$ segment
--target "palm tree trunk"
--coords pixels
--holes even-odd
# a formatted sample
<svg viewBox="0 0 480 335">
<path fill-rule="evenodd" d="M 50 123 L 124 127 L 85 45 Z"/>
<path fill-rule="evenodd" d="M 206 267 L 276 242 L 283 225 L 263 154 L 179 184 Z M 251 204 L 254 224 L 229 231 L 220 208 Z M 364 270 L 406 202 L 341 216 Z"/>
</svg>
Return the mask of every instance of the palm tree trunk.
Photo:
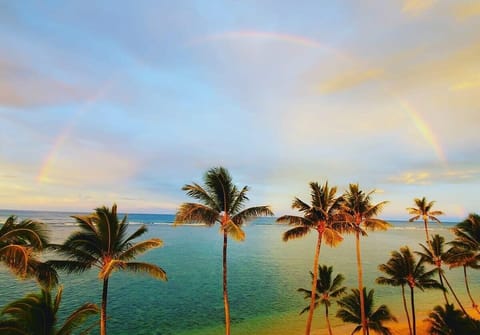
<svg viewBox="0 0 480 335">
<path fill-rule="evenodd" d="M 454 291 L 446 277 L 442 271 L 442 275 L 450 291 L 454 297 L 456 301 L 460 308 L 463 312 L 468 318 L 471 318 L 464 308 Z"/>
<path fill-rule="evenodd" d="M 416 335 L 416 317 L 415 312 L 414 295 L 414 288 L 410 286 L 411 296 L 411 301 L 412 315 L 413 331 L 413 335 Z"/>
<path fill-rule="evenodd" d="M 313 269 L 313 276 L 312 281 L 311 298 L 309 312 L 307 319 L 306 329 L 305 334 L 310 335 L 313 316 L 315 306 L 315 302 L 316 286 L 318 278 L 318 267 L 320 252 L 321 244 L 323 233 L 319 231 L 315 251 Z"/>
<path fill-rule="evenodd" d="M 326 303 L 325 306 L 325 316 L 328 329 L 329 335 L 333 335 L 330 322 L 329 317 L 328 305 Z"/>
<path fill-rule="evenodd" d="M 102 298 L 100 328 L 100 335 L 106 335 L 107 333 L 106 321 L 107 307 L 107 303 L 108 283 L 108 277 L 103 279 L 103 283 Z"/>
<path fill-rule="evenodd" d="M 431 252 L 433 253 L 431 254 L 434 254 L 430 239 L 428 229 L 428 220 L 424 218 L 424 227 L 426 235 L 427 243 Z"/>
<path fill-rule="evenodd" d="M 441 271 L 442 271 L 441 268 L 438 268 L 440 283 L 443 289 L 443 293 L 445 300 L 446 304 L 448 305 L 449 303 L 447 298 L 446 291 L 443 281 Z"/>
<path fill-rule="evenodd" d="M 406 314 L 409 331 L 409 334 L 412 335 L 412 327 L 409 313 L 408 312 L 407 303 L 405 295 L 405 291 L 403 283 L 401 286 L 402 290 L 402 296 L 404 309 Z"/>
<path fill-rule="evenodd" d="M 472 308 L 474 308 L 479 314 L 480 312 L 478 306 L 472 296 L 469 288 L 467 274 L 467 269 L 466 265 L 463 265 L 464 274 L 464 278 L 465 284 L 467 291 L 468 294 L 472 304 Z"/>
<path fill-rule="evenodd" d="M 362 324 L 362 330 L 364 335 L 366 335 L 368 332 L 367 322 L 365 312 L 365 307 L 363 289 L 363 272 L 361 260 L 360 245 L 360 238 L 358 229 L 355 233 L 356 243 L 356 251 L 358 280 L 358 284 L 360 299 L 361 320 Z"/>
<path fill-rule="evenodd" d="M 229 303 L 228 299 L 227 282 L 227 233 L 228 232 L 224 231 L 223 252 L 223 296 L 224 300 L 225 320 L 225 333 L 226 335 L 230 335 L 230 318 Z"/>
</svg>

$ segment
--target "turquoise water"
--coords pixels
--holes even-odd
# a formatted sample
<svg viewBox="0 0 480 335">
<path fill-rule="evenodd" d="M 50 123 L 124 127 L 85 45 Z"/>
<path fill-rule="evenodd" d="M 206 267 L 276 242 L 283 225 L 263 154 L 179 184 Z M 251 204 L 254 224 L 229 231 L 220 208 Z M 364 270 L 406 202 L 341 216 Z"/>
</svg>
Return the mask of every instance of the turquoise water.
<svg viewBox="0 0 480 335">
<path fill-rule="evenodd" d="M 222 238 L 217 227 L 190 226 L 172 227 L 173 215 L 132 214 L 128 216 L 133 228 L 139 223 L 148 223 L 149 232 L 142 238 L 159 237 L 164 241 L 164 248 L 154 249 L 140 258 L 145 261 L 157 264 L 166 270 L 169 278 L 168 282 L 157 281 L 147 276 L 118 272 L 113 274 L 110 280 L 108 313 L 110 317 L 108 327 L 111 334 L 173 334 L 214 335 L 223 333 L 222 265 Z M 247 241 L 240 243 L 230 241 L 228 258 L 229 290 L 233 334 L 272 334 L 272 328 L 288 334 L 303 327 L 305 315 L 299 316 L 299 312 L 308 302 L 295 290 L 300 287 L 309 288 L 315 238 L 313 234 L 303 239 L 284 243 L 280 237 L 288 227 L 275 224 L 274 219 L 268 218 L 246 226 Z M 374 285 L 374 279 L 381 274 L 377 269 L 378 265 L 387 261 L 391 251 L 408 244 L 415 251 L 424 240 L 423 224 L 417 223 L 393 222 L 394 227 L 388 231 L 372 233 L 361 241 L 366 286 L 375 288 L 378 303 L 388 305 L 397 317 L 402 318 L 403 314 L 399 289 Z M 86 302 L 100 302 L 101 284 L 94 270 L 80 275 L 61 274 L 61 281 L 64 287 L 63 310 L 64 315 Z M 346 236 L 344 241 L 338 248 L 321 247 L 320 263 L 334 266 L 334 271 L 343 273 L 346 277 L 345 286 L 355 287 L 357 281 L 354 242 L 352 236 Z M 44 212 L 15 212 L 18 216 L 38 219 L 48 224 L 54 242 L 61 242 L 76 228 L 68 213 Z M 34 282 L 18 281 L 3 268 L 0 272 L 0 306 L 29 292 L 36 290 Z M 442 302 L 441 292 L 431 292 L 417 294 L 419 310 L 427 310 Z M 468 307 L 461 270 L 452 270 L 446 274 Z M 442 234 L 448 241 L 452 236 L 448 224 L 439 226 L 431 224 L 432 234 Z M 477 273 L 472 273 L 472 290 L 477 298 L 480 293 L 480 283 Z M 324 327 L 322 313 L 317 313 L 314 328 L 318 329 Z M 10 213 L 0 211 L 0 223 Z M 340 325 L 339 321 L 332 317 L 333 324 Z"/>
</svg>

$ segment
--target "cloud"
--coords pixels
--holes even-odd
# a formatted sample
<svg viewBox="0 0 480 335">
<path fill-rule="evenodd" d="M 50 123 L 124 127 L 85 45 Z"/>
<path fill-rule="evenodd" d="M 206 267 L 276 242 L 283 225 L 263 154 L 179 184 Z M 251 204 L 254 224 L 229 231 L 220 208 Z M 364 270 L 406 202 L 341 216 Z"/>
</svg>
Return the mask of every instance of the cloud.
<svg viewBox="0 0 480 335">
<path fill-rule="evenodd" d="M 458 3 L 453 6 L 453 11 L 456 18 L 461 21 L 470 19 L 477 16 L 480 16 L 480 2 L 476 1 L 468 1 L 470 2 L 462 3 Z"/>
<path fill-rule="evenodd" d="M 4 58 L 0 60 L 0 105 L 10 107 L 32 107 L 68 103 L 74 101 L 78 101 L 86 97 L 90 94 L 84 89 L 40 72 L 30 66 L 19 61 Z"/>
<path fill-rule="evenodd" d="M 392 176 L 387 180 L 395 184 L 418 185 L 429 185 L 437 183 L 447 183 L 452 184 L 467 183 L 479 180 L 480 178 L 480 169 L 474 168 L 460 168 L 456 169 L 449 169 L 445 170 L 433 169 L 429 171 L 422 170 L 414 171 L 408 171 L 396 176 Z"/>
<path fill-rule="evenodd" d="M 406 13 L 410 15 L 418 15 L 426 11 L 432 7 L 433 7 L 436 1 L 437 0 L 404 0 L 403 9 L 402 7 L 402 12 Z"/>
<path fill-rule="evenodd" d="M 359 86 L 366 83 L 371 82 L 382 77 L 384 73 L 383 69 L 375 68 L 370 69 L 360 69 L 356 71 L 349 72 L 343 73 L 320 84 L 319 87 L 319 91 L 322 93 L 333 93 L 355 87 Z"/>
</svg>

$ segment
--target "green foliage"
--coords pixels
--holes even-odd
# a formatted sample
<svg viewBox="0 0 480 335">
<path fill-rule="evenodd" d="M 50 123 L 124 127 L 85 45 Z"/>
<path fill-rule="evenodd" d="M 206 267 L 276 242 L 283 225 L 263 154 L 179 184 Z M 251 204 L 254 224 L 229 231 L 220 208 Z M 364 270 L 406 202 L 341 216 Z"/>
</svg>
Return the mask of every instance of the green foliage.
<svg viewBox="0 0 480 335">
<path fill-rule="evenodd" d="M 96 267 L 100 269 L 99 278 L 107 278 L 113 271 L 118 270 L 129 269 L 128 264 L 132 260 L 137 256 L 149 250 L 162 246 L 163 242 L 157 238 L 153 238 L 133 244 L 133 240 L 141 236 L 148 231 L 146 226 L 142 225 L 129 235 L 127 233 L 128 224 L 125 216 L 119 221 L 117 214 L 117 207 L 114 203 L 111 210 L 106 207 L 97 208 L 94 214 L 86 216 L 74 216 L 78 224 L 79 230 L 72 233 L 62 245 L 52 245 L 51 247 L 66 258 L 62 260 L 50 260 L 47 263 L 58 269 L 63 270 L 69 273 L 79 273 L 91 268 Z M 155 273 L 154 277 L 166 280 L 166 275 L 164 270 L 156 265 L 156 272 L 146 271 L 151 274 Z"/>
<path fill-rule="evenodd" d="M 344 193 L 341 207 L 341 211 L 349 225 L 351 229 L 345 229 L 349 232 L 353 232 L 357 230 L 365 235 L 367 230 L 373 231 L 380 230 L 387 230 L 391 225 L 387 222 L 381 219 L 375 218 L 383 209 L 383 208 L 389 201 L 384 201 L 373 205 L 371 197 L 375 190 L 366 193 L 360 189 L 358 184 L 350 184 L 348 190 Z"/>
<path fill-rule="evenodd" d="M 264 216 L 274 216 L 269 206 L 261 206 L 245 208 L 245 204 L 249 200 L 247 196 L 249 189 L 246 185 L 240 189 L 235 186 L 229 173 L 224 167 L 216 167 L 207 171 L 204 176 L 204 186 L 194 183 L 185 185 L 182 190 L 186 191 L 187 195 L 199 201 L 199 203 L 183 203 L 179 208 L 176 214 L 174 224 L 178 225 L 186 223 L 201 223 L 211 226 L 219 222 L 223 233 L 224 232 L 234 239 L 240 241 L 244 240 L 245 234 L 241 228 L 243 224 L 256 218 Z"/>
<path fill-rule="evenodd" d="M 292 204 L 292 209 L 297 209 L 303 216 L 284 215 L 276 219 L 277 223 L 286 223 L 295 226 L 284 233 L 283 240 L 287 241 L 305 236 L 312 228 L 322 233 L 323 240 L 330 246 L 336 246 L 344 239 L 339 232 L 341 230 L 337 220 L 337 215 L 339 215 L 342 201 L 342 197 L 336 197 L 337 187 L 330 188 L 327 181 L 323 186 L 316 182 L 310 182 L 311 197 L 310 205 L 296 197 Z"/>
<path fill-rule="evenodd" d="M 88 318 L 93 315 L 98 314 L 99 310 L 95 304 L 87 303 L 75 310 L 65 321 L 62 326 L 58 324 L 58 310 L 59 312 L 62 296 L 62 288 L 60 287 L 57 292 L 55 297 L 53 298 L 50 291 L 44 289 L 39 293 L 32 293 L 21 299 L 15 301 L 4 307 L 1 313 L 3 318 L 0 321 L 0 333 L 7 335 L 70 335 L 74 330 L 79 329 Z M 88 333 L 88 328 L 81 333 L 84 334 Z"/>
<path fill-rule="evenodd" d="M 371 330 L 378 334 L 387 335 L 392 335 L 391 329 L 385 326 L 383 322 L 392 321 L 398 321 L 391 313 L 389 309 L 386 305 L 382 305 L 375 309 L 374 306 L 374 290 L 367 291 L 365 287 L 363 290 L 365 311 L 367 322 L 367 327 Z M 351 333 L 354 334 L 362 330 L 360 291 L 357 289 L 352 289 L 350 294 L 342 298 L 337 302 L 340 308 L 337 312 L 336 316 L 346 323 L 352 323 L 357 325 Z"/>
<path fill-rule="evenodd" d="M 315 300 L 315 309 L 319 304 L 323 304 L 327 307 L 331 307 L 332 300 L 336 299 L 345 293 L 346 289 L 342 284 L 345 278 L 342 274 L 338 274 L 333 278 L 333 267 L 324 265 L 318 267 L 319 271 L 316 285 Z M 311 299 L 311 291 L 303 288 L 299 288 L 298 291 L 303 293 L 305 299 Z M 310 306 L 307 306 L 299 313 L 302 314 L 310 309 Z M 310 272 L 310 273 L 313 281 L 313 274 L 314 273 Z"/>
<path fill-rule="evenodd" d="M 430 324 L 429 329 L 429 334 L 436 335 L 467 335 L 478 334 L 480 331 L 480 321 L 471 319 L 471 318 L 465 316 L 463 312 L 454 308 L 453 304 L 446 304 L 445 307 L 439 306 L 435 306 L 432 312 L 429 313 L 428 323 Z"/>
<path fill-rule="evenodd" d="M 55 270 L 45 263 L 38 260 L 38 253 L 48 246 L 48 236 L 47 231 L 42 223 L 27 219 L 17 223 L 17 218 L 10 215 L 0 229 L 0 261 L 4 264 L 16 275 L 21 278 L 34 278 L 43 286 L 47 288 L 54 287 L 58 282 L 58 276 Z"/>
</svg>

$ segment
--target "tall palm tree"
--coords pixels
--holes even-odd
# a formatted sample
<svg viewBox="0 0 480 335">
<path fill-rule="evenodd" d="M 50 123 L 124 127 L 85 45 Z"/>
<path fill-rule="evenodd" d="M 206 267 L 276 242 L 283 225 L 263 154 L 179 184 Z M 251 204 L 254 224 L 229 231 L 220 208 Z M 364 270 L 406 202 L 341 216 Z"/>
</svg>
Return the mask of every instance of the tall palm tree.
<svg viewBox="0 0 480 335">
<path fill-rule="evenodd" d="M 389 321 L 393 321 L 397 322 L 397 319 L 391 313 L 389 309 L 386 305 L 381 305 L 374 311 L 374 291 L 373 289 L 369 291 L 364 287 L 364 301 L 367 320 L 366 331 L 368 335 L 371 329 L 375 333 L 383 335 L 392 335 L 391 329 L 387 327 L 382 323 Z M 364 326 L 361 319 L 360 296 L 358 289 L 352 289 L 350 294 L 342 298 L 337 302 L 340 308 L 337 312 L 337 317 L 341 319 L 344 322 L 352 323 L 358 326 L 353 330 L 352 335 L 362 330 Z"/>
<path fill-rule="evenodd" d="M 120 221 L 117 215 L 117 207 L 115 203 L 111 209 L 105 207 L 97 208 L 92 215 L 82 216 L 73 216 L 78 224 L 79 230 L 72 233 L 62 245 L 53 245 L 51 246 L 67 259 L 60 260 L 51 260 L 47 262 L 56 269 L 64 270 L 69 273 L 81 273 L 93 267 L 99 268 L 99 278 L 103 281 L 100 330 L 100 335 L 107 335 L 107 300 L 109 277 L 115 270 L 123 270 L 133 272 L 144 272 L 157 279 L 167 280 L 166 272 L 160 267 L 149 263 L 132 261 L 137 256 L 153 248 L 161 247 L 163 243 L 159 238 L 153 238 L 136 243 L 132 241 L 147 232 L 147 228 L 144 224 L 128 236 L 128 224 L 126 215 Z"/>
<path fill-rule="evenodd" d="M 433 311 L 429 313 L 429 318 L 427 319 L 430 325 L 429 330 L 429 334 L 436 335 L 458 335 L 477 334 L 480 329 L 480 321 L 471 319 L 465 315 L 462 311 L 454 309 L 453 304 L 446 304 L 444 309 L 442 306 L 435 306 Z"/>
<path fill-rule="evenodd" d="M 40 293 L 30 293 L 25 297 L 11 303 L 4 307 L 1 313 L 4 317 L 0 322 L 0 333 L 7 335 L 70 335 L 73 331 L 77 329 L 92 315 L 98 314 L 99 310 L 95 304 L 87 303 L 81 306 L 68 316 L 62 325 L 58 325 L 58 312 L 60 307 L 62 295 L 62 288 L 60 287 L 53 299 L 50 291 L 42 289 Z M 82 332 L 82 334 L 88 334 L 90 327 Z"/>
<path fill-rule="evenodd" d="M 301 212 L 304 216 L 285 215 L 278 218 L 276 222 L 283 223 L 287 223 L 294 226 L 283 234 L 283 238 L 284 242 L 294 239 L 303 237 L 313 230 L 317 231 L 317 240 L 315 250 L 313 268 L 313 275 L 310 305 L 305 334 L 310 334 L 315 302 L 316 283 L 318 278 L 318 266 L 322 241 L 333 247 L 339 244 L 343 239 L 340 233 L 344 228 L 338 221 L 339 219 L 342 197 L 336 197 L 337 187 L 328 187 L 328 181 L 322 187 L 316 182 L 310 182 L 311 196 L 311 205 L 308 204 L 298 198 L 295 197 L 291 207 Z"/>
<path fill-rule="evenodd" d="M 447 305 L 449 304 L 446 294 L 446 290 L 443 282 L 445 281 L 450 291 L 453 295 L 459 306 L 464 313 L 468 315 L 449 282 L 442 267 L 442 265 L 448 257 L 448 251 L 444 251 L 445 241 L 444 237 L 437 234 L 432 236 L 431 245 L 431 249 L 421 243 L 420 245 L 424 251 L 414 252 L 418 255 L 421 256 L 426 263 L 434 266 L 437 273 L 438 272 L 440 283 L 443 289 L 444 298 Z"/>
<path fill-rule="evenodd" d="M 351 229 L 355 235 L 356 256 L 357 262 L 358 286 L 360 294 L 360 304 L 363 335 L 367 333 L 367 322 L 364 309 L 365 305 L 363 302 L 364 298 L 363 293 L 363 271 L 361 258 L 360 239 L 360 235 L 366 236 L 368 231 L 383 230 L 387 230 L 391 225 L 387 222 L 376 217 L 388 202 L 384 201 L 373 205 L 371 197 L 376 190 L 366 193 L 359 189 L 359 184 L 350 184 L 348 189 L 343 196 L 344 200 L 342 204 L 342 212 L 345 216 L 346 221 L 350 224 L 353 229 Z"/>
<path fill-rule="evenodd" d="M 220 167 L 216 167 L 208 170 L 204 176 L 204 187 L 196 183 L 186 185 L 181 189 L 186 191 L 187 195 L 199 201 L 201 203 L 183 203 L 177 211 L 175 219 L 175 225 L 186 223 L 203 223 L 210 227 L 219 222 L 221 232 L 223 235 L 223 293 L 225 316 L 225 326 L 226 334 L 230 335 L 230 312 L 227 285 L 227 250 L 228 236 L 240 241 L 245 240 L 245 234 L 241 227 L 245 222 L 263 216 L 274 216 L 269 206 L 261 206 L 245 208 L 245 204 L 248 199 L 247 194 L 249 188 L 245 185 L 241 190 L 234 185 L 231 177 L 227 169 Z"/>
<path fill-rule="evenodd" d="M 426 271 L 423 259 L 416 261 L 414 256 L 408 247 L 404 247 L 400 248 L 400 252 L 396 251 L 392 251 L 390 259 L 384 264 L 379 265 L 379 270 L 388 275 L 388 277 L 378 277 L 375 281 L 379 284 L 395 286 L 402 286 L 402 291 L 404 308 L 406 313 L 410 334 L 416 335 L 416 319 L 414 297 L 414 289 L 417 288 L 421 290 L 433 288 L 442 289 L 441 284 L 432 278 L 435 274 L 436 270 Z M 412 321 L 411 323 L 406 302 L 404 288 L 406 286 L 410 287 L 410 296 Z"/>
<path fill-rule="evenodd" d="M 333 273 L 333 267 L 324 265 L 319 267 L 319 277 L 316 284 L 315 301 L 315 309 L 321 304 L 325 306 L 325 317 L 329 334 L 332 335 L 332 331 L 329 318 L 329 308 L 332 304 L 332 300 L 337 298 L 344 294 L 346 290 L 346 287 L 341 285 L 346 278 L 341 274 L 337 274 L 333 279 L 332 271 Z M 310 299 L 312 291 L 303 288 L 299 288 L 298 291 L 305 294 L 305 299 Z M 310 309 L 310 305 L 309 305 L 303 309 L 300 314 L 302 314 Z M 313 273 L 310 272 L 311 276 L 313 280 Z"/>
<path fill-rule="evenodd" d="M 440 220 L 436 216 L 445 214 L 441 211 L 437 210 L 436 211 L 432 210 L 433 204 L 434 206 L 435 201 L 428 202 L 424 196 L 422 199 L 417 198 L 413 199 L 416 207 L 408 208 L 407 209 L 409 213 L 414 216 L 409 219 L 409 223 L 417 220 L 420 218 L 423 220 L 426 237 L 426 241 L 430 249 L 432 248 L 430 242 L 429 234 L 428 229 L 428 224 L 429 220 L 436 221 L 434 222 L 440 223 Z"/>
<path fill-rule="evenodd" d="M 44 224 L 33 220 L 27 219 L 17 223 L 17 216 L 9 216 L 0 229 L 0 261 L 4 264 L 16 275 L 21 278 L 35 278 L 43 287 L 54 287 L 58 282 L 58 276 L 54 269 L 38 259 L 38 253 L 42 251 L 48 244 L 48 234 Z"/>
<path fill-rule="evenodd" d="M 479 314 L 480 312 L 478 304 L 474 300 L 469 287 L 467 273 L 467 268 L 480 269 L 480 216 L 476 214 L 469 214 L 469 216 L 463 221 L 457 224 L 454 229 L 455 239 L 448 243 L 454 246 L 449 251 L 447 261 L 451 268 L 462 266 L 463 267 L 464 281 L 467 292 L 472 304 L 472 306 Z"/>
</svg>

